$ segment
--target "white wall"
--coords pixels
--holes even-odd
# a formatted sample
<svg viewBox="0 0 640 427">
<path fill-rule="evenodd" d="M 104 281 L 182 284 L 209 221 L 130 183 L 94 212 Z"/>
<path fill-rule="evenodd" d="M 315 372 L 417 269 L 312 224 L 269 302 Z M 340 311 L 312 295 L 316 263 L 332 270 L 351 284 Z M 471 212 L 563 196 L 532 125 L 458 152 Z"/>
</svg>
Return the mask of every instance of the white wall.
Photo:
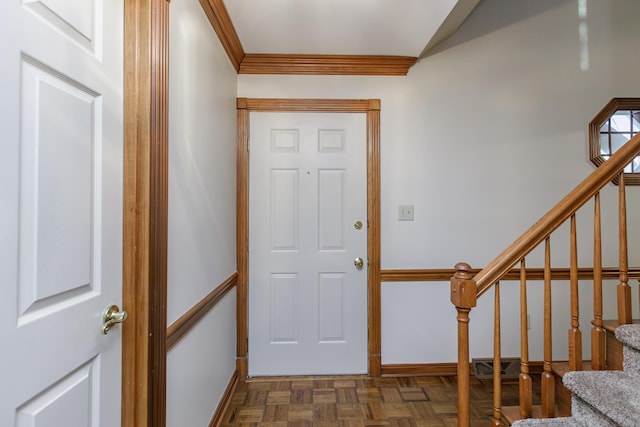
<svg viewBox="0 0 640 427">
<path fill-rule="evenodd" d="M 169 228 L 168 251 L 168 325 L 172 323 L 236 271 L 235 228 L 235 194 L 236 74 L 197 0 L 173 0 L 170 7 L 169 134 Z M 236 338 L 235 315 L 235 289 L 226 296 L 169 352 L 167 362 L 167 426 L 202 426 L 207 425 L 235 369 Z"/>
<path fill-rule="evenodd" d="M 167 354 L 167 427 L 196 426 L 207 426 L 221 398 L 235 368 L 235 324 L 236 296 L 235 292 L 230 292 L 203 318 L 195 328 L 191 331 Z"/>
<path fill-rule="evenodd" d="M 587 18 L 579 16 L 579 1 L 542 1 L 484 0 L 455 38 L 433 55 L 420 60 L 405 77 L 309 76 L 238 76 L 238 97 L 348 98 L 381 98 L 382 269 L 451 268 L 461 260 L 477 267 L 485 265 L 593 170 L 587 154 L 587 124 L 612 97 L 640 96 L 640 87 L 634 68 L 640 67 L 640 57 L 632 54 L 640 37 L 640 28 L 635 21 L 640 12 L 640 3 L 635 0 L 587 0 Z M 434 363 L 456 361 L 455 311 L 449 302 L 448 283 L 382 283 L 383 363 Z M 486 295 L 472 314 L 472 357 L 485 357 L 491 354 L 491 297 Z M 584 265 L 591 259 L 591 208 L 577 217 L 581 226 L 579 258 Z M 567 242 L 554 239 L 554 267 L 568 267 Z M 415 204 L 415 222 L 396 221 L 397 204 Z M 609 236 L 605 240 L 605 264 L 615 265 L 617 235 Z M 588 345 L 590 308 L 584 308 L 582 323 L 586 351 Z M 615 226 L 615 207 L 603 211 L 605 229 Z M 610 185 L 602 200 L 615 203 L 615 187 Z M 514 325 L 515 310 L 504 308 L 503 319 Z M 567 323 L 557 323 L 557 335 L 566 336 Z M 556 302 L 566 304 L 566 289 L 557 292 Z M 538 252 L 527 266 L 541 266 Z M 532 310 L 532 322 L 542 317 L 541 309 Z M 532 283 L 532 303 L 541 299 L 533 294 L 541 287 Z M 583 286 L 581 298 L 588 299 L 591 291 Z M 566 349 L 556 347 L 558 358 L 566 354 Z M 539 334 L 539 326 L 533 325 L 532 335 Z M 639 191 L 635 188 L 629 190 L 629 199 Z M 639 225 L 630 222 L 629 228 L 636 231 Z M 559 235 L 567 236 L 566 226 Z"/>
</svg>

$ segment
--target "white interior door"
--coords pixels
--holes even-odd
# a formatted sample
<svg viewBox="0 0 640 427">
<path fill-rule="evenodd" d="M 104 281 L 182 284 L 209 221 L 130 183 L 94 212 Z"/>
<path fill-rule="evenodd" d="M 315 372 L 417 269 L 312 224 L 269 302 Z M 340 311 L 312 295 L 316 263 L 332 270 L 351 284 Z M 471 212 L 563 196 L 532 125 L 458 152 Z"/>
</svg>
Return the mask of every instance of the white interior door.
<svg viewBox="0 0 640 427">
<path fill-rule="evenodd" d="M 367 250 L 366 113 L 272 113 L 254 112 L 250 117 L 249 293 L 249 376 L 272 375 L 350 374 L 367 372 Z M 356 258 L 363 259 L 363 266 L 359 268 L 353 263 Z"/>
<path fill-rule="evenodd" d="M 0 358 L 0 426 L 57 427 L 120 426 L 121 340 L 120 328 L 116 327 L 107 335 L 101 334 L 102 314 L 107 305 L 122 303 L 122 208 L 123 0 L 1 0 L 0 5 L 0 190 L 0 339 L 3 349 Z"/>
</svg>

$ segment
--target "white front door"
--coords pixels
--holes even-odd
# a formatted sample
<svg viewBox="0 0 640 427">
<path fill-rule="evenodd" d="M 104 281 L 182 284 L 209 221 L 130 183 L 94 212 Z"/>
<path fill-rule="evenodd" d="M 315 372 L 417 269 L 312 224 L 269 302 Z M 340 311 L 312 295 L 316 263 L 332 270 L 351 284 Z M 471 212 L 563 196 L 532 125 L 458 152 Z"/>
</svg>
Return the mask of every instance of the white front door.
<svg viewBox="0 0 640 427">
<path fill-rule="evenodd" d="M 250 118 L 249 287 L 249 376 L 269 375 L 350 374 L 367 373 L 367 226 L 366 113 L 274 113 L 252 112 Z M 354 265 L 355 258 L 363 259 L 361 268 Z"/>
<path fill-rule="evenodd" d="M 122 306 L 122 275 L 123 61 L 123 0 L 1 0 L 0 5 L 0 226 L 0 340 L 2 347 L 0 358 L 0 426 L 59 427 L 120 426 L 121 334 L 119 325 L 106 335 L 102 334 L 102 313 L 109 304 Z"/>
</svg>

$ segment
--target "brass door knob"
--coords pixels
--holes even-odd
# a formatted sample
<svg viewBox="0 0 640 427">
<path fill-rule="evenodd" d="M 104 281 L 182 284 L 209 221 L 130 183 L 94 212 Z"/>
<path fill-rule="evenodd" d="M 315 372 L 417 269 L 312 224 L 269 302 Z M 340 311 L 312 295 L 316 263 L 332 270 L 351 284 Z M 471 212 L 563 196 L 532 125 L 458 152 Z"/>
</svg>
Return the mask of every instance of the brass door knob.
<svg viewBox="0 0 640 427">
<path fill-rule="evenodd" d="M 126 311 L 119 311 L 119 307 L 116 305 L 111 305 L 106 308 L 103 314 L 103 324 L 102 333 L 106 335 L 114 324 L 121 323 L 127 318 L 128 314 Z"/>
<path fill-rule="evenodd" d="M 364 262 L 362 258 L 358 257 L 354 259 L 354 264 L 358 269 L 362 269 L 364 265 Z"/>
</svg>

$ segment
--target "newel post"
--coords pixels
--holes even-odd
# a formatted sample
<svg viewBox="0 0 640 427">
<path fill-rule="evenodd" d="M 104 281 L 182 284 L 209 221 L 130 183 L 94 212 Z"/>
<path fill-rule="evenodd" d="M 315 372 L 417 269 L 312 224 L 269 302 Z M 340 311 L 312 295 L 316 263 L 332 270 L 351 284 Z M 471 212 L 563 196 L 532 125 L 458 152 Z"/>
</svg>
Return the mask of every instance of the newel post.
<svg viewBox="0 0 640 427">
<path fill-rule="evenodd" d="M 456 308 L 457 312 L 458 330 L 458 363 L 457 367 L 458 377 L 458 427 L 470 427 L 470 386 L 469 381 L 470 377 L 469 356 L 469 314 L 472 308 L 476 306 L 476 284 L 473 280 L 470 272 L 471 268 L 467 263 L 459 263 L 454 267 L 457 271 L 451 279 L 451 301 Z"/>
</svg>

